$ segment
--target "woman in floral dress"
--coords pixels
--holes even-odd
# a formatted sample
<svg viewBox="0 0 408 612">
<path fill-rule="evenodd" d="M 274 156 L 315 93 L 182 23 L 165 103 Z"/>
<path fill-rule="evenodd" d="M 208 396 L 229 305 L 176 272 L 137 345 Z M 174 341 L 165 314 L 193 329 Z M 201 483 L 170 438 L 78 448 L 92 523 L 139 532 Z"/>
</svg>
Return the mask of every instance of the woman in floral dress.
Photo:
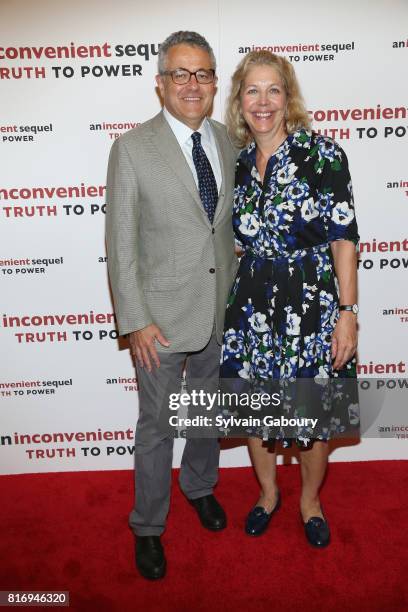
<svg viewBox="0 0 408 612">
<path fill-rule="evenodd" d="M 357 342 L 357 269 L 356 246 L 358 239 L 351 184 L 346 155 L 334 141 L 312 132 L 293 68 L 287 60 L 266 51 L 248 53 L 238 66 L 232 78 L 232 87 L 227 110 L 227 124 L 231 137 L 242 150 L 237 161 L 233 224 L 238 247 L 242 250 L 241 262 L 227 306 L 221 365 L 221 379 L 236 378 L 252 382 L 307 378 L 356 377 L 355 354 Z M 327 466 L 329 428 L 314 436 L 310 430 L 296 436 L 297 443 L 304 448 L 300 453 L 302 481 L 300 509 L 308 541 L 315 546 L 326 546 L 331 536 L 319 500 L 319 491 Z M 259 536 L 267 527 L 273 513 L 280 506 L 280 496 L 276 481 L 276 455 L 272 446 L 264 443 L 260 431 L 249 431 L 248 445 L 255 470 L 261 486 L 260 498 L 247 517 L 246 533 Z"/>
</svg>

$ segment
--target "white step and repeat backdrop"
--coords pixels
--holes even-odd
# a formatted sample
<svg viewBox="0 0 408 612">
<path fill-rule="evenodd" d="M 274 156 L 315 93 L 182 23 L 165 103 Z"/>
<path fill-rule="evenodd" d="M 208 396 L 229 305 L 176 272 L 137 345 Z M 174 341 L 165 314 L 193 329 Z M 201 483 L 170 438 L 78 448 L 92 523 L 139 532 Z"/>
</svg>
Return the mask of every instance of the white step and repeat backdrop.
<svg viewBox="0 0 408 612">
<path fill-rule="evenodd" d="M 137 0 L 0 0 L 0 153 L 0 223 L 1 350 L 0 395 L 0 473 L 131 468 L 133 461 L 133 437 L 138 405 L 137 384 L 128 349 L 118 342 L 108 282 L 104 236 L 106 168 L 110 145 L 120 134 L 153 116 L 160 108 L 154 81 L 159 43 L 171 32 L 185 28 L 199 31 L 211 42 L 218 60 L 219 85 L 213 117 L 222 120 L 230 76 L 244 52 L 257 48 L 268 48 L 289 58 L 295 67 L 316 129 L 337 139 L 349 156 L 361 236 L 359 275 L 360 297 L 360 373 L 406 378 L 408 361 L 408 174 L 407 170 L 408 102 L 406 73 L 408 54 L 408 4 L 403 0 L 344 0 L 340 3 L 260 0 L 253 6 L 245 0 L 207 0 L 205 5 L 189 1 Z M 333 451 L 332 460 L 348 460 L 408 457 L 408 418 L 389 423 L 383 413 L 376 424 L 379 436 Z M 246 446 L 233 446 L 222 451 L 221 466 L 248 465 Z M 380 431 L 385 422 L 395 430 L 395 437 L 381 439 Z M 176 440 L 174 465 L 178 465 L 184 441 Z"/>
</svg>

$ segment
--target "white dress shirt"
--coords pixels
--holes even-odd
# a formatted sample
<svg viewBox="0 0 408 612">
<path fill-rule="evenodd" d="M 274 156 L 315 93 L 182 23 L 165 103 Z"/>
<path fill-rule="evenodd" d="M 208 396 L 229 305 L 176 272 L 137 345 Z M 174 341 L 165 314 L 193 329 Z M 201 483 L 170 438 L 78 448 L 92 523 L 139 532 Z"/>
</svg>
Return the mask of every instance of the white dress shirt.
<svg viewBox="0 0 408 612">
<path fill-rule="evenodd" d="M 197 130 L 201 135 L 201 143 L 207 156 L 212 168 L 219 192 L 221 187 L 222 177 L 221 168 L 215 138 L 209 121 L 205 117 L 199 129 L 193 130 L 185 124 L 177 119 L 164 107 L 163 112 L 164 116 L 173 132 L 180 146 L 193 175 L 198 190 L 198 179 L 192 155 L 193 143 L 191 136 Z"/>
</svg>

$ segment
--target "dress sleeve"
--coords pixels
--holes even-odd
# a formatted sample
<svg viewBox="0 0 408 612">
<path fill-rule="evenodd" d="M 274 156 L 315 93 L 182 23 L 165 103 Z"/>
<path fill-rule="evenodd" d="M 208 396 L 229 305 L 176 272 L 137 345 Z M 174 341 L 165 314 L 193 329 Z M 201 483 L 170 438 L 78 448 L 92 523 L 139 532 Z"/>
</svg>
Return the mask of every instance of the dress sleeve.
<svg viewBox="0 0 408 612">
<path fill-rule="evenodd" d="M 348 166 L 348 161 L 345 152 L 334 142 L 331 157 L 326 157 L 322 171 L 322 176 L 321 191 L 326 210 L 327 229 L 328 241 L 330 242 L 338 240 L 351 240 L 356 246 L 359 241 L 359 237 L 354 205 L 352 184 Z"/>
</svg>

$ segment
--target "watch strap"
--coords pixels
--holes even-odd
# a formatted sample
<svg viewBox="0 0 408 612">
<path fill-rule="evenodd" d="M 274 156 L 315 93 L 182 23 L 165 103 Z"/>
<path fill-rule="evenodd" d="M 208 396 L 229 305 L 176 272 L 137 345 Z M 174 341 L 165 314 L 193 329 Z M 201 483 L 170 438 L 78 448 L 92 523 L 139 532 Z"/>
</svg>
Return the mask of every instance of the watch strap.
<svg viewBox="0 0 408 612">
<path fill-rule="evenodd" d="M 358 312 L 358 306 L 357 304 L 353 304 L 351 305 L 340 305 L 339 307 L 339 311 L 349 311 L 354 313 L 355 314 L 359 313 Z"/>
</svg>

